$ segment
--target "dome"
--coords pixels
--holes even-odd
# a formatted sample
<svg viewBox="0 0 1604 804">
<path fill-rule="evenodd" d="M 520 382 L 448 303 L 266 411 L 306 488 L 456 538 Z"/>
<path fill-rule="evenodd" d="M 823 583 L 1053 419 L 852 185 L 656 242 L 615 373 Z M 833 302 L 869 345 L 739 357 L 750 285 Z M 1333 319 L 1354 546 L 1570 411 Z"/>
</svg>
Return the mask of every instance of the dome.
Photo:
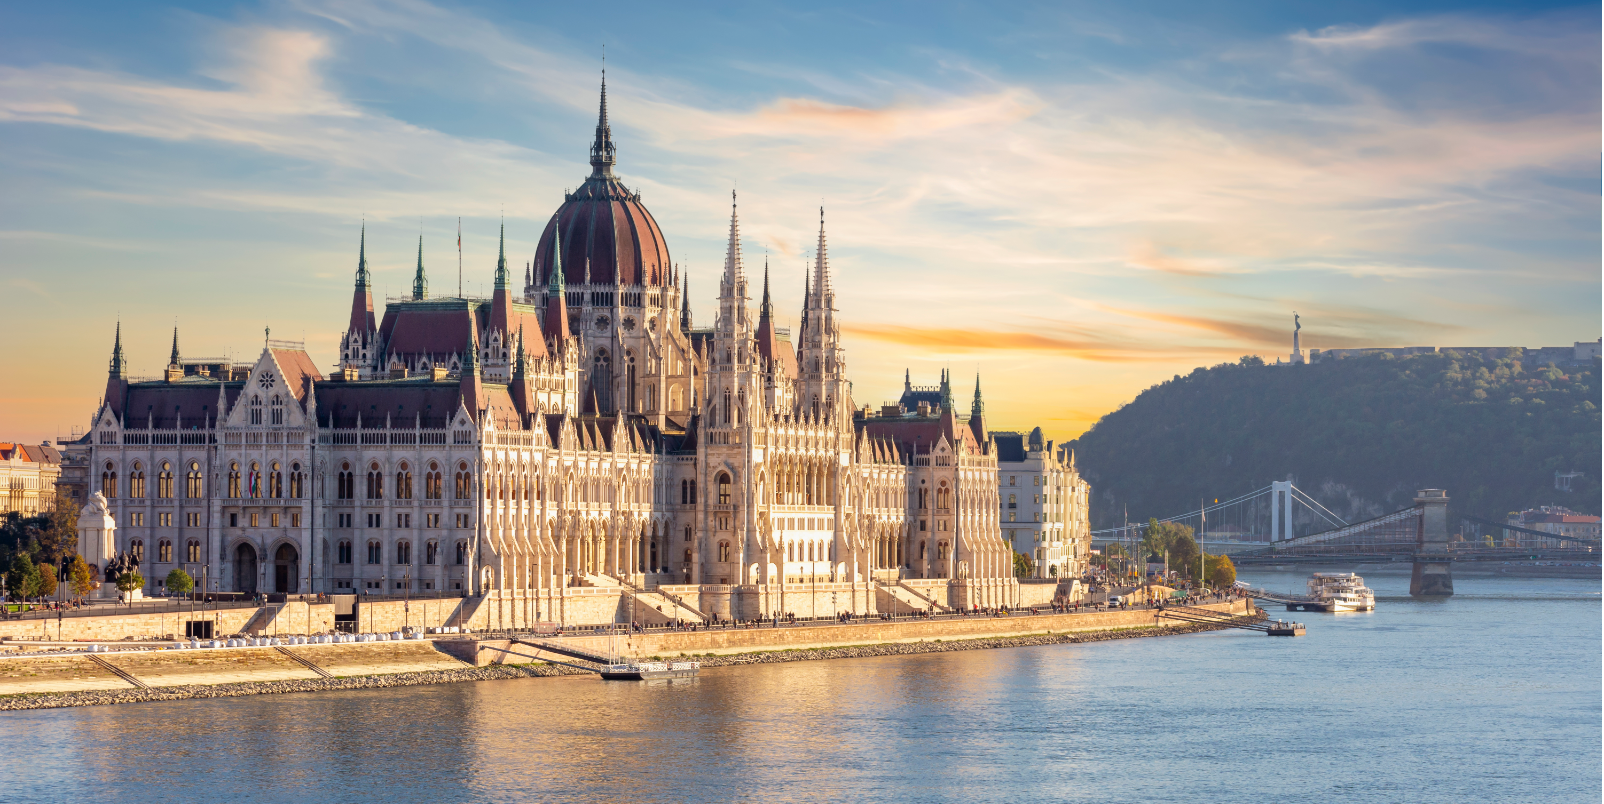
<svg viewBox="0 0 1604 804">
<path fill-rule="evenodd" d="M 666 286 L 672 284 L 671 259 L 660 227 L 640 199 L 611 173 L 616 159 L 607 118 L 604 76 L 599 120 L 591 153 L 592 173 L 578 189 L 565 195 L 565 200 L 541 235 L 534 260 L 533 282 L 540 284 L 549 283 L 555 237 L 560 226 L 564 280 L 568 285 L 607 284 Z"/>
</svg>

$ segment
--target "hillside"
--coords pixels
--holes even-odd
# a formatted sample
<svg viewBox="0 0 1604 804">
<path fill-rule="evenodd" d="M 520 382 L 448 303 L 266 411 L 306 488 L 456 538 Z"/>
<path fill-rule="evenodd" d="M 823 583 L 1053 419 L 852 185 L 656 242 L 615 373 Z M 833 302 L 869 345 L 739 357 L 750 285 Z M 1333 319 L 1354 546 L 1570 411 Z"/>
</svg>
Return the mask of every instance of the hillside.
<svg viewBox="0 0 1604 804">
<path fill-rule="evenodd" d="M 1596 515 L 1600 505 L 1601 436 L 1599 367 L 1561 369 L 1521 365 L 1517 358 L 1450 352 L 1399 358 L 1381 355 L 1298 366 L 1267 366 L 1256 358 L 1196 370 L 1150 388 L 1071 443 L 1094 492 L 1093 527 L 1117 525 L 1127 507 L 1132 521 L 1196 510 L 1200 498 L 1228 498 L 1288 477 L 1349 522 L 1398 509 L 1420 488 L 1448 489 L 1453 516 L 1472 514 L 1500 518 L 1506 512 L 1551 502 Z M 1569 493 L 1555 490 L 1554 471 L 1582 471 Z"/>
</svg>

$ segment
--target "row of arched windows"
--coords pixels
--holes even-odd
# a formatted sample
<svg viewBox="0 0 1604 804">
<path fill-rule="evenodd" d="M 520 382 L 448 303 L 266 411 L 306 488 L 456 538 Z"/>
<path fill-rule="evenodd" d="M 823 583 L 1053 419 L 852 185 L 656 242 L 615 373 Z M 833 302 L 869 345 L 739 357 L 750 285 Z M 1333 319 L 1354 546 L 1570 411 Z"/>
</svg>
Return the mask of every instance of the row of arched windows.
<svg viewBox="0 0 1604 804">
<path fill-rule="evenodd" d="M 402 540 L 395 543 L 393 564 L 406 566 L 413 564 L 412 546 L 410 541 Z M 373 565 L 384 564 L 384 554 L 383 543 L 378 540 L 369 540 L 366 544 L 366 564 Z M 352 564 L 353 546 L 351 540 L 340 540 L 336 546 L 336 564 Z M 425 543 L 423 561 L 424 565 L 435 565 L 441 562 L 439 541 L 431 540 Z M 465 565 L 467 556 L 467 541 L 456 541 L 455 546 L 455 565 Z"/>
</svg>

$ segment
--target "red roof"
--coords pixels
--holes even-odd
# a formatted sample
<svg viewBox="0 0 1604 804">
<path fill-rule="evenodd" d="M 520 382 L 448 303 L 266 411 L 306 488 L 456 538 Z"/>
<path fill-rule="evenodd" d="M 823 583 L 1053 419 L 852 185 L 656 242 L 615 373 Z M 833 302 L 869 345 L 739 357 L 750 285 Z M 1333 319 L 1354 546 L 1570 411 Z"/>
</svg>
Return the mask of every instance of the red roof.
<svg viewBox="0 0 1604 804">
<path fill-rule="evenodd" d="M 298 400 L 304 400 L 305 387 L 308 379 L 322 382 L 323 377 L 318 370 L 309 355 L 302 349 L 271 349 L 272 356 L 278 365 L 288 390 Z"/>
<path fill-rule="evenodd" d="M 665 239 L 656 221 L 640 201 L 639 195 L 631 192 L 613 176 L 592 176 L 576 191 L 567 195 L 554 220 L 548 223 L 539 241 L 534 262 L 534 280 L 538 285 L 549 282 L 548 266 L 552 264 L 554 226 L 562 226 L 562 263 L 567 284 L 583 284 L 588 276 L 592 284 L 644 285 L 665 287 L 671 284 L 671 260 Z"/>
</svg>

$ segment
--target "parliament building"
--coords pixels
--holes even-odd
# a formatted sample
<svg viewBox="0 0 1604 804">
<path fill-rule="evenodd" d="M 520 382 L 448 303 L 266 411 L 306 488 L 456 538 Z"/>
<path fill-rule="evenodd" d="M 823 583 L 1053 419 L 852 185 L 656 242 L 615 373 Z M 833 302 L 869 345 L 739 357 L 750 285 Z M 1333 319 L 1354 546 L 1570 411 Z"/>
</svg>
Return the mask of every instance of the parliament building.
<svg viewBox="0 0 1604 804">
<path fill-rule="evenodd" d="M 854 403 L 839 328 L 822 214 L 799 327 L 793 334 L 776 326 L 766 264 L 755 310 L 734 198 L 713 326 L 694 328 L 686 291 L 661 229 L 640 199 L 617 178 L 604 85 L 587 180 L 557 208 L 527 264 L 509 267 L 503 238 L 491 298 L 431 295 L 420 242 L 412 293 L 376 312 L 362 233 L 349 318 L 335 366 L 322 373 L 300 343 L 268 339 L 253 364 L 182 357 L 176 330 L 168 366 L 160 378 L 130 379 L 118 331 L 104 397 L 87 436 L 89 488 L 105 496 L 118 550 L 137 562 L 152 592 L 172 568 L 185 568 L 208 592 L 471 597 L 501 626 L 699 618 L 746 619 L 789 613 L 806 616 L 1021 604 L 1006 506 L 999 492 L 999 448 L 987 428 L 978 378 L 967 412 L 959 412 L 947 375 L 929 395 L 871 408 Z M 1059 595 L 1073 594 L 1087 563 L 1086 489 L 1078 475 L 1038 487 L 1036 518 L 1061 523 L 1051 565 L 1032 574 L 1061 579 Z"/>
</svg>

